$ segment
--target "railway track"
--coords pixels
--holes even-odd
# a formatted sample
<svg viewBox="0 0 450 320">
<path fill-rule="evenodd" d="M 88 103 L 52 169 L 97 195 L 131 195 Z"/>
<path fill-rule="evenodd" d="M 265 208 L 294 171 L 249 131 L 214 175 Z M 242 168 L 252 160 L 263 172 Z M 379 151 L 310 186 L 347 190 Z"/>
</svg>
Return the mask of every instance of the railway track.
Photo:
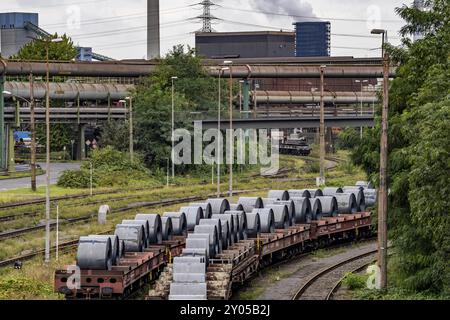
<svg viewBox="0 0 450 320">
<path fill-rule="evenodd" d="M 315 273 L 310 277 L 306 281 L 299 289 L 292 298 L 292 300 L 329 300 L 338 288 L 344 276 L 348 272 L 355 272 L 355 270 L 361 270 L 374 261 L 377 250 L 372 250 L 352 257 L 331 265 Z"/>
</svg>

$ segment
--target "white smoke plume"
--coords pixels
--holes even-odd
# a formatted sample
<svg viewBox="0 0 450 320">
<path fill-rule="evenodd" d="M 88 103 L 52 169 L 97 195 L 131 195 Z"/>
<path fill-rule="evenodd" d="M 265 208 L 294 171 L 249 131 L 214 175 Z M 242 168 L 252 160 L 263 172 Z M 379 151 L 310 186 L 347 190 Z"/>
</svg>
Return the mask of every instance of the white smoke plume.
<svg viewBox="0 0 450 320">
<path fill-rule="evenodd" d="M 255 10 L 267 12 L 269 17 L 276 17 L 268 13 L 274 13 L 285 14 L 290 15 L 295 17 L 295 21 L 319 21 L 313 11 L 313 9 L 310 3 L 300 0 L 251 0 L 250 2 L 252 6 Z"/>
</svg>

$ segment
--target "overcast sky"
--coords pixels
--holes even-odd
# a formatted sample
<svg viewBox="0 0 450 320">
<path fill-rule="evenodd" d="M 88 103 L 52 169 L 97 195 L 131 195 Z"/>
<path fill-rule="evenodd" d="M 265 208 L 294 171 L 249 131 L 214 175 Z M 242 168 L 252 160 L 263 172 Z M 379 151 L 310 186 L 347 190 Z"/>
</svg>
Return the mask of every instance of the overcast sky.
<svg viewBox="0 0 450 320">
<path fill-rule="evenodd" d="M 373 49 L 380 47 L 380 36 L 370 36 L 370 29 L 375 28 L 388 29 L 390 42 L 397 45 L 399 41 L 398 31 L 404 23 L 395 13 L 395 8 L 405 4 L 410 4 L 413 0 L 311 0 L 307 1 L 291 0 L 215 0 L 222 7 L 212 7 L 212 14 L 221 20 L 217 20 L 213 26 L 216 31 L 293 30 L 292 23 L 303 19 L 316 21 L 320 19 L 331 21 L 332 34 L 332 56 L 378 57 L 381 51 Z M 113 0 L 9 0 L 0 2 L 0 12 L 22 11 L 39 13 L 39 22 L 41 27 L 50 32 L 66 33 L 71 36 L 77 45 L 93 47 L 95 52 L 119 59 L 145 58 L 146 52 L 146 0 L 129 0 L 125 1 Z M 202 23 L 192 18 L 202 14 L 201 6 L 193 6 L 201 0 L 172 0 L 170 1 L 160 1 L 161 17 L 161 40 L 162 54 L 167 53 L 175 44 L 187 44 L 194 46 L 194 32 L 202 28 Z"/>
</svg>

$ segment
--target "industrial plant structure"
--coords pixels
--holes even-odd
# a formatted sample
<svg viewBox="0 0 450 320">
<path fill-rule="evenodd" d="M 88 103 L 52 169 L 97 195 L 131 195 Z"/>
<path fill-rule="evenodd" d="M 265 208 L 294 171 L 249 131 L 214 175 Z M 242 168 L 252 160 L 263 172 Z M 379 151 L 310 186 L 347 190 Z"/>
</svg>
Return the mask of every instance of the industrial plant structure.
<svg viewBox="0 0 450 320">
<path fill-rule="evenodd" d="M 294 22 L 295 30 L 295 56 L 300 57 L 322 57 L 331 55 L 331 26 L 330 22 Z"/>
<path fill-rule="evenodd" d="M 32 41 L 31 37 L 35 35 L 32 31 L 26 28 L 27 24 L 31 23 L 38 26 L 38 13 L 33 13 L 11 12 L 9 13 L 0 13 L 0 53 L 3 58 L 9 58 L 18 52 L 23 46 Z"/>
<path fill-rule="evenodd" d="M 294 52 L 294 41 L 295 37 L 293 32 L 256 31 L 254 32 L 198 32 L 195 36 L 195 45 L 198 55 L 209 58 L 222 57 L 249 58 L 282 57 L 292 57 Z"/>
</svg>

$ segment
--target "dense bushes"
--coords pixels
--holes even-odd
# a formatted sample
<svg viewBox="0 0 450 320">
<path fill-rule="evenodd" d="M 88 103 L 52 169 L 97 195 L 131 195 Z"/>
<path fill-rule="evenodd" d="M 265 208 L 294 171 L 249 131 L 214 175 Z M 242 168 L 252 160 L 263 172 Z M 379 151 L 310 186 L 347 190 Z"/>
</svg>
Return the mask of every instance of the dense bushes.
<svg viewBox="0 0 450 320">
<path fill-rule="evenodd" d="M 126 153 L 118 151 L 111 147 L 108 147 L 94 151 L 90 160 L 82 163 L 80 170 L 69 170 L 64 172 L 58 180 L 58 186 L 70 188 L 88 188 L 90 185 L 90 166 L 92 162 L 93 173 L 92 176 L 93 187 L 100 187 L 123 186 L 128 185 L 134 181 L 148 177 L 149 173 L 143 164 L 142 160 L 136 155 L 134 161 L 131 161 L 129 155 Z"/>
</svg>

